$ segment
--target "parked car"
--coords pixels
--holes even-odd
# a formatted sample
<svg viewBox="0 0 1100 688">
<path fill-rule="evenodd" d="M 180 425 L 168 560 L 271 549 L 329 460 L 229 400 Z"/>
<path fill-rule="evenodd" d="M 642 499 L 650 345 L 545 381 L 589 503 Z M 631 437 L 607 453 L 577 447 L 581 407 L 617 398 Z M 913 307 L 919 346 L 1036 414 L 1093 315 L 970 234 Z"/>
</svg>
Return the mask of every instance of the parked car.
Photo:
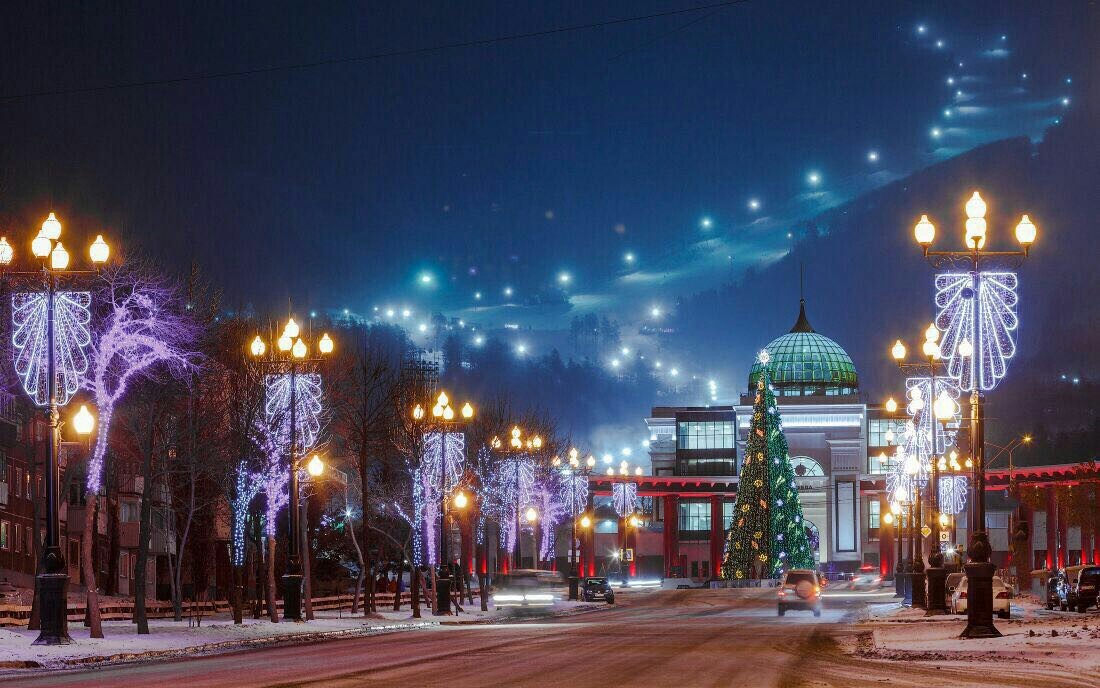
<svg viewBox="0 0 1100 688">
<path fill-rule="evenodd" d="M 599 600 L 603 600 L 609 604 L 615 604 L 615 594 L 607 578 L 601 577 L 590 577 L 584 579 L 582 593 L 583 600 L 590 602 Z"/>
<path fill-rule="evenodd" d="M 954 593 L 961 581 L 965 578 L 965 574 L 960 572 L 956 572 L 948 575 L 945 582 L 945 594 L 949 597 Z"/>
<path fill-rule="evenodd" d="M 1000 576 L 994 576 L 992 580 L 993 596 L 993 611 L 1002 619 L 1010 618 L 1010 607 L 1011 591 Z M 951 597 L 950 610 L 953 614 L 966 614 L 968 595 L 968 578 L 964 575 Z"/>
<path fill-rule="evenodd" d="M 1061 573 L 1053 573 L 1048 579 L 1047 584 L 1045 605 L 1047 610 L 1053 610 L 1056 606 L 1060 607 L 1062 603 L 1061 600 L 1062 593 L 1061 589 L 1065 583 L 1065 579 Z"/>
<path fill-rule="evenodd" d="M 1059 606 L 1063 611 L 1076 609 L 1079 613 L 1084 613 L 1088 607 L 1097 605 L 1097 589 L 1100 582 L 1100 566 L 1073 566 L 1065 568 L 1064 579 L 1058 588 Z"/>
<path fill-rule="evenodd" d="M 821 615 L 822 607 L 820 593 L 824 583 L 820 574 L 816 571 L 808 569 L 792 569 L 784 574 L 778 586 L 777 595 L 777 608 L 779 616 L 784 616 L 786 611 L 791 609 L 811 610 L 816 618 Z"/>
</svg>

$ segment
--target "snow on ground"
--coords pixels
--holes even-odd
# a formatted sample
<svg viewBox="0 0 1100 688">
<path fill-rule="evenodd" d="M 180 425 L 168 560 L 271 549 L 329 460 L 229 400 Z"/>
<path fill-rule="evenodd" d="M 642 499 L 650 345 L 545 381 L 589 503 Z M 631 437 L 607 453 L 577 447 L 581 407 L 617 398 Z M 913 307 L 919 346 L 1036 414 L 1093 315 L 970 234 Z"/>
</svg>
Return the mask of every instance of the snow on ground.
<svg viewBox="0 0 1100 688">
<path fill-rule="evenodd" d="M 1100 669 L 1100 610 L 1084 614 L 1046 610 L 1028 596 L 1013 600 L 1011 619 L 994 619 L 994 624 L 1004 637 L 985 639 L 959 639 L 966 624 L 966 615 L 924 617 L 924 610 L 907 608 L 896 602 L 867 605 L 863 621 L 871 633 L 863 635 L 855 652 L 863 657 L 887 660 L 933 662 L 940 665 L 984 665 L 990 668 L 1014 664 L 1030 672 L 1071 672 L 1075 674 L 1095 675 Z"/>
<path fill-rule="evenodd" d="M 461 614 L 447 617 L 434 617 L 427 608 L 422 608 L 422 618 L 414 619 L 407 608 L 397 612 L 385 611 L 370 619 L 344 611 L 317 612 L 315 620 L 303 623 L 271 622 L 265 617 L 261 619 L 246 618 L 242 625 L 235 625 L 228 613 L 205 617 L 200 627 L 189 627 L 187 620 L 153 619 L 149 621 L 150 635 L 139 635 L 131 621 L 104 621 L 104 639 L 91 639 L 87 627 L 79 623 L 70 623 L 69 632 L 74 642 L 70 645 L 54 646 L 36 646 L 31 644 L 39 633 L 22 628 L 0 628 L 0 676 L 12 669 L 33 668 L 58 668 L 117 661 L 129 661 L 184 654 L 200 654 L 276 642 L 302 642 L 350 636 L 428 628 L 442 624 L 485 623 L 509 621 L 514 618 L 509 609 L 481 612 L 476 601 Z M 551 613 L 555 615 L 575 613 L 601 607 L 593 604 L 559 601 Z M 538 618 L 531 616 L 515 616 L 516 620 Z"/>
</svg>

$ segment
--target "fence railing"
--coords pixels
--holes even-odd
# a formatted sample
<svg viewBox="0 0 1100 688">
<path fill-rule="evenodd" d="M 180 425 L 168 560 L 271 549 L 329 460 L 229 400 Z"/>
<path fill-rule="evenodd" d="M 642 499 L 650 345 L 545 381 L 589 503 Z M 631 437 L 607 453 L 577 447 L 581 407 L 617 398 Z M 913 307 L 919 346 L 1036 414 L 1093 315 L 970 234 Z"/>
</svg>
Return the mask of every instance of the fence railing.
<svg viewBox="0 0 1100 688">
<path fill-rule="evenodd" d="M 182 605 L 182 618 L 194 617 L 198 615 L 206 616 L 231 612 L 231 604 L 225 600 L 195 602 L 184 601 Z M 0 627 L 9 626 L 27 626 L 31 613 L 31 605 L 6 605 L 0 602 Z M 135 606 L 132 602 L 104 602 L 99 605 L 102 620 L 132 620 Z M 314 611 L 327 611 L 351 608 L 353 595 L 346 594 L 337 596 L 315 597 L 311 599 Z M 146 617 L 152 619 L 172 618 L 174 614 L 174 605 L 169 601 L 156 600 L 145 603 Z M 85 607 L 81 604 L 68 604 L 67 617 L 70 622 L 82 622 L 85 615 Z M 395 593 L 375 593 L 376 605 L 380 608 L 392 607 Z M 411 593 L 403 592 L 400 600 L 402 607 L 411 604 Z M 278 609 L 282 610 L 282 600 L 277 600 L 276 605 Z M 362 605 L 364 596 L 360 596 L 360 605 Z"/>
</svg>

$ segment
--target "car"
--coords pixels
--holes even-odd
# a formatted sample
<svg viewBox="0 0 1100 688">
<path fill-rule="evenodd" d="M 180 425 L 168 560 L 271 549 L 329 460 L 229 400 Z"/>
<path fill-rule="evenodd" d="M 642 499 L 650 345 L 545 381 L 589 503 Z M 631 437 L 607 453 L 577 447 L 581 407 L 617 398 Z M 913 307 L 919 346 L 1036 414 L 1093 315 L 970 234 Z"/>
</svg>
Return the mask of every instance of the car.
<svg viewBox="0 0 1100 688">
<path fill-rule="evenodd" d="M 591 577 L 583 579 L 582 596 L 584 601 L 593 602 L 593 601 L 602 600 L 609 604 L 615 604 L 615 594 L 607 578 L 601 577 Z"/>
<path fill-rule="evenodd" d="M 1097 605 L 1098 584 L 1100 584 L 1100 566 L 1081 566 L 1066 567 L 1062 584 L 1058 587 L 1059 605 L 1063 611 L 1076 609 L 1080 613 L 1084 613 L 1088 607 Z"/>
<path fill-rule="evenodd" d="M 792 569 L 784 573 L 777 587 L 777 611 L 779 616 L 784 616 L 786 611 L 795 609 L 812 611 L 815 617 L 820 617 L 822 611 L 821 590 L 823 586 L 822 578 L 818 572 L 810 569 Z"/>
<path fill-rule="evenodd" d="M 965 574 L 960 572 L 955 572 L 948 575 L 945 581 L 945 593 L 949 598 L 957 588 L 960 582 L 965 578 Z"/>
<path fill-rule="evenodd" d="M 1047 610 L 1053 610 L 1056 606 L 1061 607 L 1062 588 L 1065 584 L 1064 576 L 1060 573 L 1052 573 L 1048 579 L 1047 584 L 1045 605 Z"/>
<path fill-rule="evenodd" d="M 881 575 L 868 573 L 862 573 L 855 576 L 849 581 L 848 586 L 849 590 L 871 590 L 879 588 L 884 585 L 884 580 Z"/>
<path fill-rule="evenodd" d="M 552 572 L 533 570 L 516 570 L 511 573 L 501 577 L 492 598 L 494 606 L 498 608 L 510 608 L 521 610 L 552 607 L 559 597 L 558 590 L 559 576 Z"/>
<path fill-rule="evenodd" d="M 999 618 L 1006 619 L 1010 618 L 1010 605 L 1011 591 L 1000 576 L 994 576 L 992 580 L 993 596 L 993 610 Z M 964 574 L 951 597 L 950 610 L 952 614 L 965 614 L 967 609 L 968 589 L 968 579 Z"/>
</svg>

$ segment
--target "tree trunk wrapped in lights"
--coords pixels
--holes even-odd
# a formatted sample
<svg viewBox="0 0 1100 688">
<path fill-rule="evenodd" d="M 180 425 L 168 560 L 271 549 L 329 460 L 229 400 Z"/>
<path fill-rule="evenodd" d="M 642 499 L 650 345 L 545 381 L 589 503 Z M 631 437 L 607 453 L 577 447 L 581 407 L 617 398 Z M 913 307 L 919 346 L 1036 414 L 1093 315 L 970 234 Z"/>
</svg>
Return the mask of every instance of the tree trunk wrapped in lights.
<svg viewBox="0 0 1100 688">
<path fill-rule="evenodd" d="M 767 366 L 768 356 L 763 351 L 760 361 L 765 364 L 756 384 L 753 411 L 739 483 L 733 519 L 727 535 L 721 574 L 724 579 L 738 580 L 776 578 L 790 568 L 813 568 L 815 563 L 806 532 L 794 474 Z"/>
</svg>

